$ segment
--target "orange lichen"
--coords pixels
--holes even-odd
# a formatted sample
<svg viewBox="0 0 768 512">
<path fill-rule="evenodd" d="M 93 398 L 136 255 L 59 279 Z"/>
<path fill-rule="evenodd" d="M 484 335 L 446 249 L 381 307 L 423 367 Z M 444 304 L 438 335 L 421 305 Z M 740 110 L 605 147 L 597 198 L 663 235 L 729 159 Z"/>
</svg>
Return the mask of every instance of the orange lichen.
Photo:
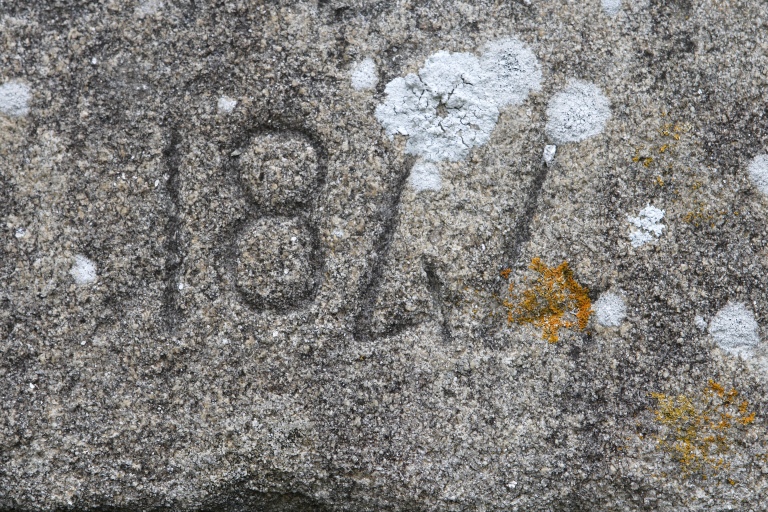
<svg viewBox="0 0 768 512">
<path fill-rule="evenodd" d="M 647 168 L 652 166 L 656 161 L 652 155 L 658 154 L 661 161 L 662 167 L 666 167 L 665 162 L 669 162 L 667 155 L 677 149 L 680 143 L 683 134 L 691 131 L 691 127 L 687 124 L 673 123 L 668 122 L 660 125 L 657 129 L 657 134 L 649 143 L 648 147 L 643 146 L 635 147 L 635 153 L 632 161 L 636 163 L 640 163 Z M 667 117 L 667 113 L 661 112 L 661 118 Z"/>
<path fill-rule="evenodd" d="M 654 160 L 652 157 L 643 155 L 640 154 L 640 148 L 636 148 L 635 156 L 632 159 L 633 162 L 638 162 L 642 163 L 644 167 L 649 167 Z"/>
<path fill-rule="evenodd" d="M 713 208 L 705 201 L 695 201 L 694 204 L 696 208 L 693 210 L 686 213 L 682 218 L 683 222 L 690 224 L 697 228 L 702 225 L 709 225 L 713 228 L 720 219 L 727 220 L 729 212 L 726 210 L 717 210 Z M 740 214 L 736 211 L 732 213 L 735 217 Z"/>
<path fill-rule="evenodd" d="M 702 394 L 695 400 L 683 395 L 674 397 L 659 393 L 651 393 L 652 397 L 657 400 L 657 409 L 653 411 L 657 422 L 663 427 L 661 433 L 657 438 L 660 447 L 672 455 L 680 463 L 684 477 L 696 473 L 704 478 L 729 467 L 728 456 L 741 433 L 739 425 L 746 426 L 755 421 L 755 413 L 748 411 L 749 404 L 746 400 L 736 404 L 738 393 L 734 388 L 728 391 L 719 383 L 710 379 Z"/>
<path fill-rule="evenodd" d="M 551 343 L 556 343 L 559 339 L 559 328 L 576 328 L 584 330 L 592 313 L 591 302 L 588 296 L 588 289 L 579 284 L 575 279 L 568 263 L 564 261 L 558 267 L 550 268 L 539 258 L 533 258 L 529 268 L 537 273 L 535 280 L 528 284 L 532 285 L 520 293 L 515 292 L 513 284 L 509 284 L 509 298 L 502 303 L 507 310 L 508 323 L 531 324 L 542 329 L 542 338 Z"/>
<path fill-rule="evenodd" d="M 509 277 L 512 271 L 510 268 L 505 268 L 500 271 L 500 275 L 504 280 L 509 279 Z"/>
<path fill-rule="evenodd" d="M 678 123 L 673 124 L 671 123 L 663 124 L 659 130 L 660 135 L 666 137 L 670 137 L 677 141 L 681 140 L 681 134 L 691 131 L 691 127 L 688 125 L 682 125 Z"/>
</svg>

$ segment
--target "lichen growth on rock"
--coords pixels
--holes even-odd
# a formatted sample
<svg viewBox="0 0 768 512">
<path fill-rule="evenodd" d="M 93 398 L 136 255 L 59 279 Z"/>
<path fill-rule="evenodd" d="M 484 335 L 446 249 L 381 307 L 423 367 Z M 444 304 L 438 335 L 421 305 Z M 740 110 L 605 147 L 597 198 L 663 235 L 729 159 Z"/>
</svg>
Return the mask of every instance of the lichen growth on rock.
<svg viewBox="0 0 768 512">
<path fill-rule="evenodd" d="M 698 200 L 693 202 L 693 208 L 685 213 L 682 217 L 683 222 L 691 225 L 696 228 L 703 226 L 708 226 L 714 229 L 719 222 L 728 220 L 728 215 L 739 216 L 739 210 L 720 209 L 703 200 Z"/>
<path fill-rule="evenodd" d="M 645 145 L 636 147 L 632 162 L 641 163 L 644 167 L 648 168 L 656 161 L 665 155 L 677 149 L 681 140 L 682 135 L 686 134 L 692 130 L 691 126 L 685 123 L 671 122 L 666 122 L 659 126 L 657 130 L 658 138 L 647 147 Z M 661 117 L 663 118 L 668 116 L 667 112 L 662 112 Z M 663 167 L 667 167 L 668 162 L 665 161 Z M 655 153 L 660 156 L 654 157 Z"/>
<path fill-rule="evenodd" d="M 418 72 L 394 79 L 385 86 L 385 101 L 376 108 L 375 115 L 391 139 L 396 135 L 408 137 L 406 152 L 429 162 L 458 161 L 466 158 L 472 148 L 488 143 L 499 118 L 500 110 L 510 105 L 521 105 L 532 91 L 540 90 L 541 72 L 538 60 L 526 44 L 514 38 L 508 38 L 486 44 L 480 57 L 470 53 L 455 53 L 440 51 L 428 57 Z"/>
<path fill-rule="evenodd" d="M 744 436 L 744 428 L 755 421 L 755 412 L 749 412 L 749 402 L 737 400 L 739 393 L 734 388 L 728 391 L 721 385 L 710 379 L 704 390 L 699 396 L 692 398 L 684 395 L 672 396 L 661 393 L 650 393 L 657 402 L 657 409 L 654 410 L 655 420 L 662 427 L 657 437 L 659 448 L 670 454 L 680 464 L 682 475 L 686 477 L 697 474 L 705 478 L 713 476 L 730 467 L 729 456 L 740 438 Z"/>
<path fill-rule="evenodd" d="M 547 108 L 547 122 L 545 129 L 548 138 L 556 144 L 564 144 L 570 142 L 579 142 L 595 136 L 603 132 L 606 124 L 611 115 L 610 102 L 599 87 L 592 83 L 579 80 L 571 80 L 565 89 L 552 97 Z"/>
<path fill-rule="evenodd" d="M 592 313 L 591 302 L 588 295 L 588 289 L 577 282 L 569 265 L 566 261 L 555 267 L 548 267 L 540 258 L 535 257 L 529 266 L 537 275 L 528 288 L 518 293 L 514 289 L 514 284 L 509 284 L 509 298 L 502 303 L 507 310 L 507 319 L 509 323 L 530 324 L 542 329 L 542 338 L 551 343 L 556 343 L 559 339 L 560 328 L 584 330 Z"/>
</svg>

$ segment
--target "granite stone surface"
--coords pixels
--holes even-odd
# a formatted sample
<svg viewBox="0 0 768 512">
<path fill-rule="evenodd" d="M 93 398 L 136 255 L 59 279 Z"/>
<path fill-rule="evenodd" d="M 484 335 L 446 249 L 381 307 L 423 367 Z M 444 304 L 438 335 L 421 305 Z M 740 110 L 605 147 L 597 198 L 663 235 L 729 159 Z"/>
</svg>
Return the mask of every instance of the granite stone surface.
<svg viewBox="0 0 768 512">
<path fill-rule="evenodd" d="M 752 0 L 306 0 L 0 0 L 0 511 L 54 510 L 481 511 L 767 510 L 768 504 L 768 126 L 768 3 Z M 569 276 L 587 289 L 594 312 L 585 324 L 562 324 L 554 344 L 543 338 L 540 318 L 515 317 L 513 304 L 536 279 L 534 260 L 552 269 L 550 284 Z M 537 294 L 534 307 L 555 313 L 567 303 Z"/>
</svg>

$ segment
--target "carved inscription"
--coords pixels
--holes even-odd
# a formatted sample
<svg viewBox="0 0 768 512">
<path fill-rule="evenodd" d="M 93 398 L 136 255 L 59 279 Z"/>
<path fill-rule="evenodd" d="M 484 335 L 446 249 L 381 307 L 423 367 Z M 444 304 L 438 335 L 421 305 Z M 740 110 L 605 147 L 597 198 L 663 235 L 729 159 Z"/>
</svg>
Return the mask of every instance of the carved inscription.
<svg viewBox="0 0 768 512">
<path fill-rule="evenodd" d="M 313 218 L 313 207 L 321 170 L 319 154 L 309 138 L 299 132 L 266 132 L 254 136 L 240 158 L 239 165 L 241 183 L 253 206 L 254 218 L 245 224 L 236 236 L 236 287 L 243 298 L 255 307 L 278 310 L 295 308 L 312 299 L 317 285 L 317 270 L 320 264 L 320 256 Z"/>
</svg>

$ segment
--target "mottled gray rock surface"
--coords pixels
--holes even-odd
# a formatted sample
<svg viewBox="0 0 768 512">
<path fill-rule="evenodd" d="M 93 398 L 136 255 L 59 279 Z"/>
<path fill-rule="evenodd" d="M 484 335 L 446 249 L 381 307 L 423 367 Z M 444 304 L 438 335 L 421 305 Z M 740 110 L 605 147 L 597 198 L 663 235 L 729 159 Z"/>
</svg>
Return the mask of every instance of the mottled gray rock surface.
<svg viewBox="0 0 768 512">
<path fill-rule="evenodd" d="M 766 156 L 768 149 L 768 3 L 751 0 L 543 0 L 411 1 L 0 0 L 0 510 L 170 509 L 175 510 L 522 510 L 765 510 L 768 502 L 768 336 Z M 659 449 L 652 392 L 696 397 L 711 379 L 738 390 L 756 416 L 730 443 L 724 466 L 713 475 L 686 474 L 674 451 Z M 548 344 L 538 328 L 506 322 L 504 267 L 518 290 L 523 288 L 534 256 L 552 266 L 567 261 L 595 304 L 613 309 L 591 317 L 586 330 L 561 329 L 558 343 Z"/>
</svg>

